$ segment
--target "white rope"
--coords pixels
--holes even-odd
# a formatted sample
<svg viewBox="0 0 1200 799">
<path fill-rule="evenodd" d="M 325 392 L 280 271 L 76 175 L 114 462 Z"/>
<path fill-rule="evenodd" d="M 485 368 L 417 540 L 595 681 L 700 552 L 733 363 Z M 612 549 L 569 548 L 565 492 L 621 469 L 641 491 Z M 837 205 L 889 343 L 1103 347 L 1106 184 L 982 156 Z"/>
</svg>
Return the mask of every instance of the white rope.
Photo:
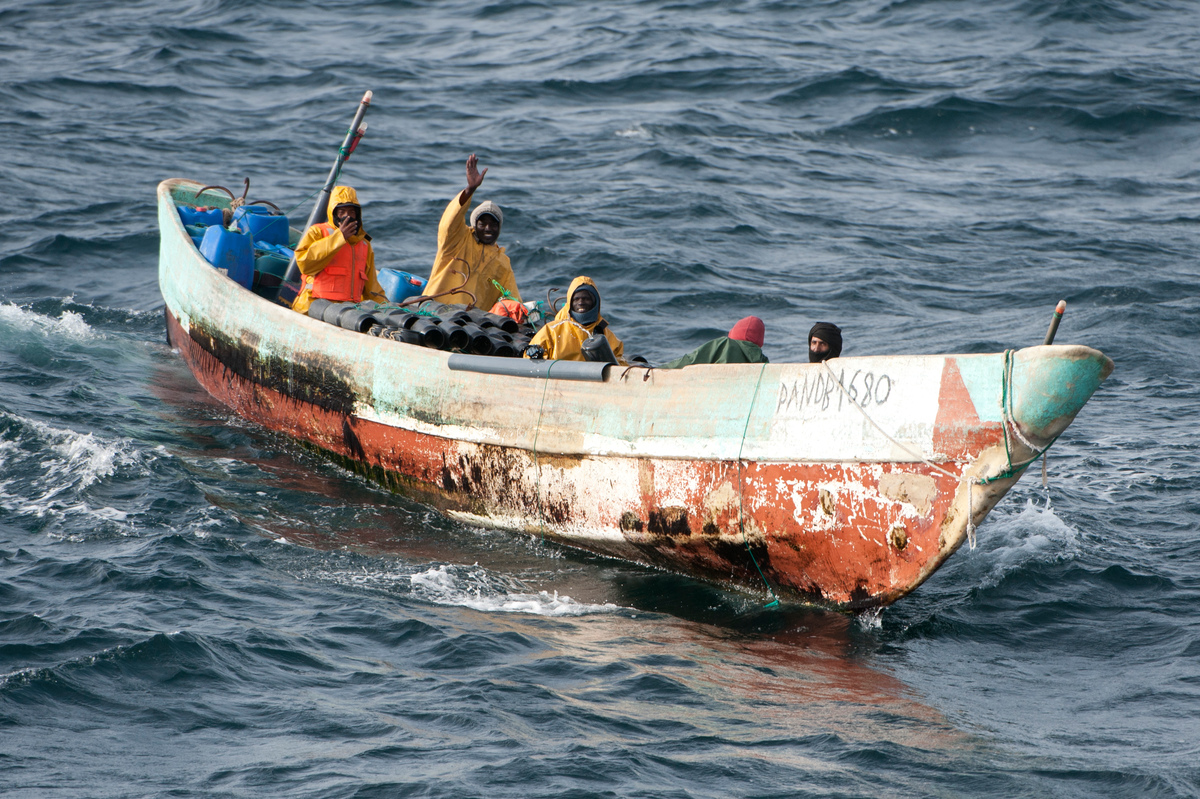
<svg viewBox="0 0 1200 799">
<path fill-rule="evenodd" d="M 1008 390 L 1006 394 L 1007 407 L 1003 408 L 1005 434 L 1007 444 L 1007 433 L 1009 426 L 1019 441 L 1031 451 L 1036 454 L 1023 465 L 1028 465 L 1040 455 L 1042 459 L 1041 476 L 1042 489 L 1048 489 L 1048 473 L 1046 452 L 1049 448 L 1049 445 L 1041 449 L 1035 446 L 1024 436 L 1015 420 L 1015 416 L 1012 409 L 1013 397 L 1013 386 L 1011 377 L 1012 359 L 1006 354 L 1006 377 L 1008 384 Z"/>
<path fill-rule="evenodd" d="M 973 491 L 977 481 L 973 478 L 969 478 L 967 485 L 968 513 L 967 530 L 969 549 L 972 551 L 976 549 L 977 545 L 976 527 L 973 520 Z"/>
<path fill-rule="evenodd" d="M 974 550 L 976 546 L 976 528 L 973 518 L 973 488 L 978 482 L 977 478 L 971 476 L 957 475 L 932 462 L 922 454 L 916 452 L 893 437 L 877 423 L 851 395 L 826 361 L 822 361 L 822 365 L 826 368 L 834 382 L 845 395 L 849 403 L 859 410 L 865 419 L 869 422 L 887 439 L 894 445 L 933 469 L 958 482 L 966 479 L 967 485 L 967 532 L 970 549 Z"/>
<path fill-rule="evenodd" d="M 1039 448 L 1035 446 L 1024 437 L 1012 416 L 1011 411 L 1005 415 L 1007 416 L 1006 422 L 1012 427 L 1013 431 L 1022 444 L 1035 453 L 1040 452 Z"/>
<path fill-rule="evenodd" d="M 1009 388 L 1006 393 L 1006 405 L 1003 409 L 1006 432 L 1008 427 L 1011 427 L 1018 440 L 1031 451 L 1035 453 L 1034 459 L 1044 451 L 1030 442 L 1021 432 L 1016 422 L 1012 407 L 1014 390 L 1011 375 L 1013 362 L 1010 350 L 1006 355 L 1006 371 L 1005 378 Z M 1032 459 L 1027 462 L 1032 463 Z"/>
</svg>

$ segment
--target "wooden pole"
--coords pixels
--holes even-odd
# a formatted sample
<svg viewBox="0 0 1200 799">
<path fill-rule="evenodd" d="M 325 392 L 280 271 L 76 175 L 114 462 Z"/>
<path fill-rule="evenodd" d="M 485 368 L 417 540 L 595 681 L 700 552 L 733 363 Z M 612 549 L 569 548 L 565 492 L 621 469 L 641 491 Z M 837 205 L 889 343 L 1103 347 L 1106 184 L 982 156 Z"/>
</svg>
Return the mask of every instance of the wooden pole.
<svg viewBox="0 0 1200 799">
<path fill-rule="evenodd" d="M 1053 343 L 1055 337 L 1066 308 L 1066 300 L 1060 300 L 1057 305 L 1047 333 L 1044 341 L 1044 345 L 1049 345 Z"/>
<path fill-rule="evenodd" d="M 345 161 L 349 158 L 365 131 L 366 126 L 361 122 L 371 102 L 373 94 L 369 89 L 364 95 L 357 109 L 352 123 L 348 130 L 324 185 L 316 200 L 305 225 L 303 231 L 323 220 L 327 214 L 327 209 L 330 196 Z M 279 300 L 289 305 L 299 292 L 300 273 L 294 253 L 284 279 L 284 285 L 281 290 Z"/>
</svg>

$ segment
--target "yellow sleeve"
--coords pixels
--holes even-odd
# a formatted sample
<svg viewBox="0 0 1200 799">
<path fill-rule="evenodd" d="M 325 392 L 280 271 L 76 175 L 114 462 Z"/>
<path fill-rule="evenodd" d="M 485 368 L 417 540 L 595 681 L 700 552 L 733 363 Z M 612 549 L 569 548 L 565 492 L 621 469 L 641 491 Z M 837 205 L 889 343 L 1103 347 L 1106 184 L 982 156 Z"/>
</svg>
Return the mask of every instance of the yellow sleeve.
<svg viewBox="0 0 1200 799">
<path fill-rule="evenodd" d="M 315 275 L 322 271 L 332 257 L 346 242 L 340 230 L 335 229 L 332 235 L 327 235 L 322 227 L 318 225 L 314 225 L 305 232 L 295 250 L 297 265 L 301 273 L 305 275 Z"/>
<path fill-rule="evenodd" d="M 467 234 L 469 229 L 464 219 L 465 206 L 459 202 L 461 191 L 453 197 L 443 214 L 439 224 L 437 257 L 440 261 L 447 251 L 456 251 Z"/>
<path fill-rule="evenodd" d="M 462 279 L 449 270 L 463 268 L 456 260 L 457 256 L 466 256 L 468 228 L 463 219 L 464 206 L 459 202 L 460 194 L 455 194 L 445 210 L 439 223 L 437 252 L 424 293 L 431 295 L 442 293 L 459 285 Z M 452 297 L 442 297 L 443 301 L 453 302 L 458 298 Z M 465 298 L 458 301 L 466 302 Z"/>
</svg>

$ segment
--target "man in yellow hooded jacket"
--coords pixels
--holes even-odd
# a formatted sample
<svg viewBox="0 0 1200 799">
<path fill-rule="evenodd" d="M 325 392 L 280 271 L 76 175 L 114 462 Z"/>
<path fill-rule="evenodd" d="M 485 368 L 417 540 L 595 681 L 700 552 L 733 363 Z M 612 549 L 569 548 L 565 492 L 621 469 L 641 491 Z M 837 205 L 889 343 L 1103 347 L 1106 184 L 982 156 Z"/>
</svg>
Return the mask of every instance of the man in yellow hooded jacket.
<svg viewBox="0 0 1200 799">
<path fill-rule="evenodd" d="M 620 365 L 628 365 L 623 356 L 623 344 L 614 334 L 600 313 L 600 296 L 593 280 L 585 276 L 578 276 L 570 285 L 567 304 L 559 310 L 554 319 L 540 330 L 531 341 L 526 353 L 527 357 L 541 349 L 544 359 L 586 361 L 582 351 L 583 342 L 594 332 L 602 331 Z"/>
<path fill-rule="evenodd" d="M 293 310 L 306 314 L 313 299 L 326 299 L 336 302 L 358 302 L 366 298 L 386 303 L 386 297 L 378 281 L 370 238 L 363 229 L 361 211 L 355 189 L 345 186 L 336 186 L 331 193 L 328 209 L 328 223 L 313 224 L 303 235 L 295 250 L 296 262 L 302 277 L 302 288 L 292 305 Z"/>
<path fill-rule="evenodd" d="M 464 220 L 464 214 L 473 194 L 485 177 L 488 168 L 478 171 L 478 157 L 473 153 L 466 162 L 467 187 L 455 196 L 444 211 L 439 225 L 437 254 L 424 294 L 431 297 L 460 287 L 464 290 L 438 298 L 444 303 L 467 304 L 474 298 L 474 305 L 488 311 L 502 295 L 492 281 L 499 282 L 514 300 L 521 301 L 510 261 L 503 248 L 496 245 L 503 218 L 500 208 L 490 201 L 482 202 L 471 214 L 469 227 Z"/>
</svg>

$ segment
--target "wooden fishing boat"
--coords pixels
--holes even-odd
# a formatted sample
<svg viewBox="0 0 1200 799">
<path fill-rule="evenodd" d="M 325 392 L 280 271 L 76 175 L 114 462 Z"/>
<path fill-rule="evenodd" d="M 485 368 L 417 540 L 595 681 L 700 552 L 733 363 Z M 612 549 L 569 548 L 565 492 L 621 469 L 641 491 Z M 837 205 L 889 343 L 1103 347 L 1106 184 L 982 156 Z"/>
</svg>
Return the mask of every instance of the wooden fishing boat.
<svg viewBox="0 0 1200 799">
<path fill-rule="evenodd" d="M 517 530 L 570 546 L 799 601 L 845 610 L 887 605 L 915 589 L 958 549 L 1022 473 L 1067 426 L 1114 366 L 1106 356 L 1085 346 L 1036 346 L 997 354 L 847 357 L 820 364 L 719 365 L 660 370 L 555 361 L 540 363 L 455 354 L 342 330 L 263 299 L 230 280 L 203 259 L 183 227 L 175 205 L 193 203 L 200 184 L 176 178 L 159 184 L 160 280 L 170 340 L 206 391 L 247 419 L 311 444 L 381 483 L 468 523 Z M 517 366 L 522 374 L 496 374 Z"/>
</svg>

